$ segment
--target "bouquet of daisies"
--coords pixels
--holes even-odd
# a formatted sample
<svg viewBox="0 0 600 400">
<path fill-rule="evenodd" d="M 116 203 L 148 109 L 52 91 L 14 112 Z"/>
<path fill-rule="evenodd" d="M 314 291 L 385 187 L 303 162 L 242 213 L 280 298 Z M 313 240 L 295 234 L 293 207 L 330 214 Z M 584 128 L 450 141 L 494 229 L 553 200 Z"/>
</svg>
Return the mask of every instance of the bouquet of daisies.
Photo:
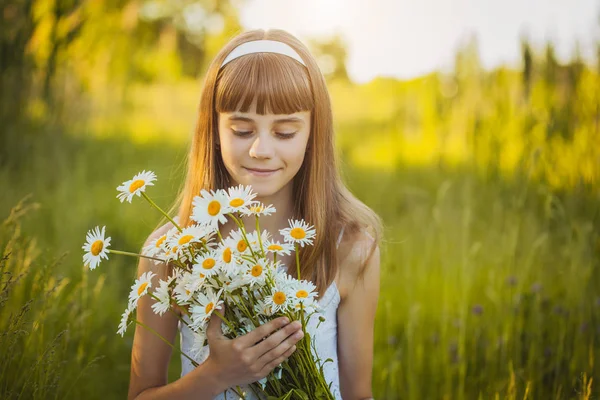
<svg viewBox="0 0 600 400">
<path fill-rule="evenodd" d="M 94 229 L 87 233 L 83 259 L 91 271 L 111 253 L 152 259 L 155 263 L 168 263 L 174 265 L 173 274 L 166 280 L 159 280 L 158 287 L 152 289 L 152 278 L 157 275 L 150 271 L 143 274 L 132 285 L 127 307 L 121 319 L 117 333 L 123 336 L 130 323 L 136 323 L 159 335 L 135 317 L 138 300 L 143 296 L 151 296 L 155 301 L 151 308 L 159 315 L 179 309 L 185 315 L 179 319 L 193 331 L 195 337 L 193 350 L 196 355 L 207 345 L 206 332 L 208 322 L 214 312 L 222 321 L 222 330 L 226 337 L 233 338 L 242 335 L 271 320 L 282 316 L 301 321 L 305 335 L 297 344 L 297 350 L 285 361 L 265 378 L 249 386 L 258 397 L 273 399 L 333 399 L 329 384 L 325 381 L 323 370 L 324 361 L 319 359 L 306 327 L 309 320 L 320 312 L 315 284 L 300 278 L 299 246 L 311 245 L 316 233 L 313 227 L 301 220 L 289 220 L 289 227 L 279 231 L 284 238 L 284 243 L 273 240 L 269 232 L 260 230 L 259 217 L 276 212 L 272 205 L 265 205 L 253 199 L 257 196 L 249 186 L 230 187 L 226 190 L 203 191 L 193 199 L 192 226 L 182 227 L 146 195 L 146 188 L 153 185 L 157 176 L 152 172 L 143 171 L 117 187 L 119 200 L 131 203 L 134 196 L 142 197 L 174 224 L 171 230 L 144 247 L 141 254 L 109 249 L 111 237 L 106 237 L 105 227 Z M 288 255 L 295 252 L 297 278 L 287 274 L 287 267 L 276 259 L 278 255 Z M 238 226 L 228 237 L 223 238 L 218 228 L 230 219 Z M 255 232 L 247 232 L 242 216 L 255 216 Z M 196 361 L 162 337 L 160 338 L 197 366 Z M 225 313 L 218 312 L 220 304 L 226 304 Z M 238 386 L 234 391 L 243 398 Z M 318 315 L 320 322 L 325 319 Z"/>
</svg>

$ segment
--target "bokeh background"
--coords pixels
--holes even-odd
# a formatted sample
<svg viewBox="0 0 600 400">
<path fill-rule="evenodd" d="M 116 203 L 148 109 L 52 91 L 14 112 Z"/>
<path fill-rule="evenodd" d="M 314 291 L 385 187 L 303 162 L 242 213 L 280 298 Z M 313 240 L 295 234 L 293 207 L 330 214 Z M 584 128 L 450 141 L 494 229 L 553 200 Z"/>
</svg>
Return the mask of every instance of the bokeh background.
<svg viewBox="0 0 600 400">
<path fill-rule="evenodd" d="M 347 184 L 359 198 L 383 216 L 386 238 L 382 244 L 381 293 L 377 313 L 373 380 L 375 399 L 586 399 L 600 398 L 600 6 L 597 1 L 374 1 L 130 0 L 4 0 L 0 5 L 0 327 L 0 398 L 125 398 L 128 386 L 132 328 L 123 339 L 115 334 L 135 272 L 136 260 L 114 256 L 91 273 L 83 268 L 81 247 L 89 228 L 106 225 L 115 248 L 137 251 L 161 219 L 146 203 L 120 204 L 114 188 L 144 168 L 155 171 L 160 179 L 149 193 L 162 207 L 170 207 L 181 184 L 204 71 L 220 47 L 243 29 L 276 27 L 293 32 L 311 48 L 326 76 L 333 102 L 337 143 Z M 180 359 L 174 354 L 168 376 L 172 382 L 180 373 Z"/>
</svg>

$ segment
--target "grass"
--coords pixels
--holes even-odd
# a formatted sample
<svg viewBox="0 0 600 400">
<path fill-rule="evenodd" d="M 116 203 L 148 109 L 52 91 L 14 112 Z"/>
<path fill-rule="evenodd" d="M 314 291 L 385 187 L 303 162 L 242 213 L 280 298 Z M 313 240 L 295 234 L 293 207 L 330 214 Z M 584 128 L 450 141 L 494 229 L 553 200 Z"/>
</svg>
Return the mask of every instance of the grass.
<svg viewBox="0 0 600 400">
<path fill-rule="evenodd" d="M 598 395 L 600 344 L 600 281 L 598 273 L 600 250 L 600 219 L 597 190 L 586 188 L 559 191 L 515 175 L 511 180 L 495 176 L 483 177 L 468 168 L 398 166 L 391 170 L 360 169 L 346 163 L 344 171 L 352 191 L 384 217 L 387 237 L 382 247 L 382 285 L 376 325 L 374 371 L 375 398 L 396 399 L 544 398 L 551 399 L 574 398 L 588 399 Z M 137 250 L 160 217 L 142 202 L 121 205 L 115 197 L 117 184 L 143 168 L 155 170 L 160 178 L 151 195 L 163 206 L 170 205 L 180 180 L 185 147 L 162 142 L 134 144 L 125 139 L 78 138 L 40 129 L 35 137 L 21 135 L 11 146 L 15 154 L 28 154 L 28 158 L 10 158 L 0 174 L 0 186 L 10 189 L 0 199 L 0 211 L 4 219 L 0 244 L 2 252 L 2 288 L 0 318 L 2 365 L 0 372 L 0 398 L 109 398 L 126 396 L 133 331 L 122 338 L 114 334 L 135 273 L 135 264 L 128 258 L 113 257 L 93 272 L 83 270 L 80 248 L 88 228 L 105 224 L 116 248 Z M 169 380 L 177 379 L 180 372 L 179 359 L 172 357 Z"/>
</svg>

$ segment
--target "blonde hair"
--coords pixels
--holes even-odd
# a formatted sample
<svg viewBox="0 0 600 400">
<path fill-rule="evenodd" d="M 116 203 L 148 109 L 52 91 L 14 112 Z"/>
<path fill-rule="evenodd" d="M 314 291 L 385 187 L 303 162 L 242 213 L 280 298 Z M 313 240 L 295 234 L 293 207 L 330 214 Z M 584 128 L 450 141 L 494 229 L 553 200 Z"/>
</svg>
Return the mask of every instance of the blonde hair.
<svg viewBox="0 0 600 400">
<path fill-rule="evenodd" d="M 189 226 L 193 199 L 202 189 L 211 190 L 222 189 L 229 186 L 229 176 L 217 147 L 218 139 L 218 112 L 247 112 L 256 96 L 256 112 L 261 115 L 269 113 L 288 114 L 311 110 L 311 131 L 303 164 L 294 179 L 293 188 L 296 201 L 293 208 L 294 218 L 305 220 L 316 228 L 317 236 L 313 246 L 304 247 L 300 253 L 302 279 L 311 279 L 321 296 L 335 278 L 338 270 L 338 260 L 336 250 L 337 237 L 343 226 L 346 235 L 361 233 L 367 227 L 372 238 L 370 250 L 364 260 L 359 277 L 363 273 L 369 258 L 379 242 L 382 228 L 380 219 L 374 212 L 351 194 L 342 181 L 338 171 L 333 128 L 331 102 L 324 78 L 315 60 L 303 43 L 287 32 L 279 29 L 253 30 L 242 33 L 230 40 L 216 56 L 208 68 L 201 93 L 198 116 L 188 159 L 187 178 L 172 210 L 178 209 L 181 226 Z M 277 40 L 293 47 L 304 61 L 306 66 L 287 56 L 273 53 L 253 53 L 237 58 L 220 68 L 223 61 L 232 50 L 242 43 L 259 39 Z"/>
</svg>

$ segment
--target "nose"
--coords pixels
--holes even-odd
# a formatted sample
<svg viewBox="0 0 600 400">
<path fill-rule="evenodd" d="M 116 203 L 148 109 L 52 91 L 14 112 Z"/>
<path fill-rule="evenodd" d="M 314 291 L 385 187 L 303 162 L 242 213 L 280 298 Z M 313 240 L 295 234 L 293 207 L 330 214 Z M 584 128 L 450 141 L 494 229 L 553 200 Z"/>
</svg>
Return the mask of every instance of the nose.
<svg viewBox="0 0 600 400">
<path fill-rule="evenodd" d="M 267 134 L 258 134 L 252 144 L 249 151 L 249 155 L 253 158 L 262 159 L 269 159 L 273 157 L 273 147 Z"/>
</svg>

